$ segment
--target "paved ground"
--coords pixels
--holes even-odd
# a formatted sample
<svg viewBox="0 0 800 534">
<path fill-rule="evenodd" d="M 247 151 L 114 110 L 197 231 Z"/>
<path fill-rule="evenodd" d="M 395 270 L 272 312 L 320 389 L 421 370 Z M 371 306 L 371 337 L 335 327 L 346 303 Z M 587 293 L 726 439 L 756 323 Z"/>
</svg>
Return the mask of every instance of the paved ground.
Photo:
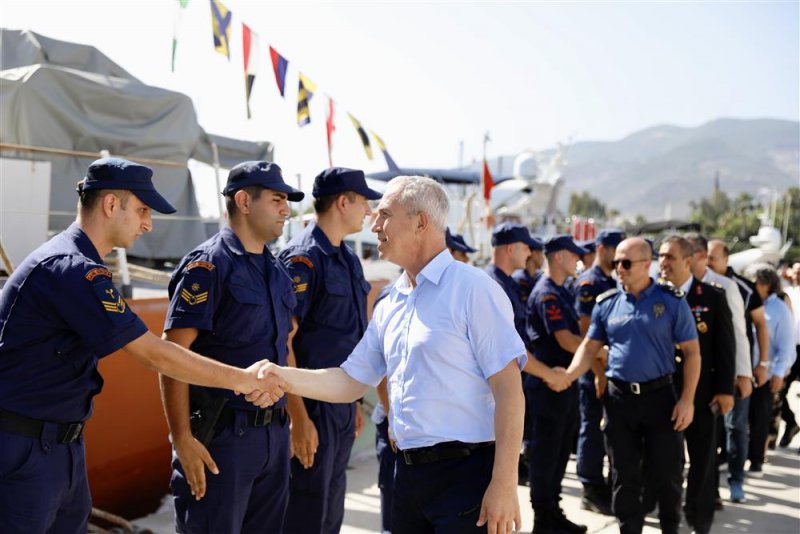
<svg viewBox="0 0 800 534">
<path fill-rule="evenodd" d="M 727 487 L 723 481 L 722 496 L 725 501 L 725 510 L 717 513 L 712 532 L 717 533 L 747 532 L 757 534 L 787 533 L 796 534 L 800 533 L 800 435 L 798 434 L 789 448 L 770 451 L 763 475 L 758 478 L 748 477 L 745 484 L 748 501 L 743 504 L 729 503 Z M 341 534 L 362 534 L 379 532 L 380 520 L 379 492 L 377 486 L 377 463 L 373 454 L 366 448 L 362 448 L 351 461 L 351 467 L 348 471 L 348 488 L 345 521 Z M 570 462 L 564 482 L 562 507 L 571 520 L 588 525 L 590 533 L 618 532 L 614 519 L 580 509 L 580 484 L 575 475 L 574 457 Z M 150 529 L 157 534 L 172 533 L 172 512 L 168 506 L 159 513 L 136 521 L 137 526 Z M 518 490 L 523 522 L 521 532 L 531 532 L 533 521 L 533 515 L 529 502 L 528 488 L 520 486 Z M 795 413 L 800 414 L 800 384 L 796 383 L 790 395 Z M 644 533 L 660 532 L 656 517 L 648 517 Z M 683 524 L 682 532 L 689 533 L 690 529 Z"/>
</svg>

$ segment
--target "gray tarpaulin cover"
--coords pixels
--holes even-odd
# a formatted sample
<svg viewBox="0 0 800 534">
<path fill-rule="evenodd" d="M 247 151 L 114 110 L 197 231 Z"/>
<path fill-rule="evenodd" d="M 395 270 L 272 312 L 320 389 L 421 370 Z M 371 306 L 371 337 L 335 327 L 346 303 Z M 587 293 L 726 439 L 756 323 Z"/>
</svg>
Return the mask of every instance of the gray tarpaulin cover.
<svg viewBox="0 0 800 534">
<path fill-rule="evenodd" d="M 111 155 L 172 161 L 185 165 L 189 158 L 213 164 L 212 142 L 218 146 L 220 166 L 228 168 L 243 160 L 272 160 L 272 144 L 267 142 L 249 142 L 208 134 L 199 126 L 191 99 L 180 93 L 145 85 L 93 47 L 51 39 L 29 31 L 0 29 L 0 142 L 12 144 L 90 152 L 109 151 Z M 181 217 L 197 217 L 199 212 L 188 168 L 152 165 L 154 172 L 154 182 L 158 190 L 178 209 L 177 218 L 167 216 L 155 219 L 153 231 L 137 241 L 129 252 L 133 256 L 157 259 L 179 258 L 207 237 L 201 220 L 186 220 Z M 75 187 L 94 157 L 88 158 L 24 152 L 3 151 L 3 156 L 51 161 L 52 169 L 50 211 L 74 212 L 77 201 Z M 65 229 L 75 216 L 51 214 L 49 228 L 54 231 Z"/>
</svg>

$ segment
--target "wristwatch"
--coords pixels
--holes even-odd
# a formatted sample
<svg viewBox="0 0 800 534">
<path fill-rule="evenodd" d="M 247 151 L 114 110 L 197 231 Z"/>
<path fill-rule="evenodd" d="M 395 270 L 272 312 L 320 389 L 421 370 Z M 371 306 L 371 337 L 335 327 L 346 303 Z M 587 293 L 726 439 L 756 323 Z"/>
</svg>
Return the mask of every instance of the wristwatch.
<svg viewBox="0 0 800 534">
<path fill-rule="evenodd" d="M 761 367 L 769 368 L 770 367 L 770 363 L 769 360 L 760 360 L 757 365 Z"/>
</svg>

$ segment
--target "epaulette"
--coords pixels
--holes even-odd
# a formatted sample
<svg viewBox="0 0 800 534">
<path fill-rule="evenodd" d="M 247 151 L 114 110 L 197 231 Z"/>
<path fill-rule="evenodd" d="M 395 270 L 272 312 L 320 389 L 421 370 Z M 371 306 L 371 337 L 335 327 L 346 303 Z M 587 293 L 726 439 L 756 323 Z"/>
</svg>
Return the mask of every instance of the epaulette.
<svg viewBox="0 0 800 534">
<path fill-rule="evenodd" d="M 663 291 L 672 295 L 677 298 L 682 298 L 685 296 L 685 292 L 679 288 L 675 287 L 674 285 L 663 283 L 657 283 L 657 287 Z"/>
<path fill-rule="evenodd" d="M 600 294 L 596 297 L 596 303 L 599 303 L 608 298 L 618 293 L 619 289 L 615 287 L 615 288 L 610 289 Z"/>
</svg>

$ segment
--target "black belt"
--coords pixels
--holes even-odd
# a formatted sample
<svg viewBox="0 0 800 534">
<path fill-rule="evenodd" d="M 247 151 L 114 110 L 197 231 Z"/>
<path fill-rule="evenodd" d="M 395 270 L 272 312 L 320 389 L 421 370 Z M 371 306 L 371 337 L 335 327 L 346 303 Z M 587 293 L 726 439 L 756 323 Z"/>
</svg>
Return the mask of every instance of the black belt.
<svg viewBox="0 0 800 534">
<path fill-rule="evenodd" d="M 235 421 L 235 415 L 237 411 L 245 412 L 248 425 L 254 427 L 264 427 L 274 422 L 284 424 L 286 421 L 286 411 L 284 407 L 279 408 L 248 410 L 237 410 L 226 405 L 221 414 L 216 427 L 227 426 L 231 424 Z"/>
<path fill-rule="evenodd" d="M 495 442 L 467 443 L 456 441 L 441 443 L 431 446 L 398 451 L 403 460 L 406 465 L 419 465 L 437 462 L 446 460 L 469 457 L 476 450 L 488 447 L 493 446 Z"/>
<path fill-rule="evenodd" d="M 46 421 L 31 418 L 10 412 L 0 410 L 0 430 L 14 434 L 32 438 L 37 438 L 41 437 Z M 79 440 L 85 426 L 85 421 L 79 422 L 57 424 L 57 429 L 56 436 L 59 443 L 66 444 Z"/>
<path fill-rule="evenodd" d="M 666 375 L 662 377 L 648 382 L 627 382 L 614 378 L 609 378 L 609 381 L 622 391 L 629 392 L 638 395 L 654 391 L 673 383 L 672 375 Z"/>
</svg>

